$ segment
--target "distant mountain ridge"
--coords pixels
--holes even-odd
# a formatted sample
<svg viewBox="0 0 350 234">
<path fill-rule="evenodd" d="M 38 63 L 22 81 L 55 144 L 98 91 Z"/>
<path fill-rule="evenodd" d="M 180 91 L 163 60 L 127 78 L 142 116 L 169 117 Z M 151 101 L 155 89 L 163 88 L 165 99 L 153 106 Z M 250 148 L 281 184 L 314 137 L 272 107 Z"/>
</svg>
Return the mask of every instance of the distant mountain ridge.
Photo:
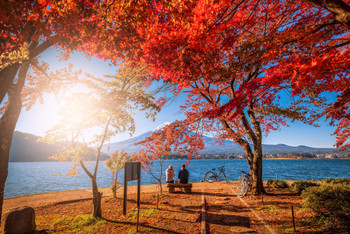
<svg viewBox="0 0 350 234">
<path fill-rule="evenodd" d="M 50 144 L 42 142 L 36 142 L 41 137 L 32 134 L 16 131 L 14 133 L 12 142 L 10 150 L 9 161 L 12 162 L 25 162 L 48 161 L 55 161 L 48 158 L 53 155 L 62 147 L 62 143 L 60 144 Z M 105 160 L 107 157 L 107 155 L 103 154 L 101 156 L 101 160 Z M 93 153 L 89 154 L 89 158 L 94 159 Z"/>
<path fill-rule="evenodd" d="M 52 144 L 54 145 L 36 141 L 40 137 L 32 134 L 15 131 L 10 151 L 10 155 L 9 162 L 24 162 L 47 161 L 53 161 L 48 158 L 54 154 L 61 147 L 57 144 Z M 144 141 L 145 137 L 152 135 L 152 130 L 138 136 L 123 141 L 107 144 L 104 145 L 102 151 L 107 154 L 103 154 L 101 160 L 107 159 L 107 155 L 116 152 L 114 151 L 123 149 L 130 154 L 140 150 L 142 146 L 140 145 L 135 145 L 136 142 Z M 205 149 L 200 151 L 201 154 L 212 154 L 235 153 L 244 153 L 244 152 L 240 145 L 224 139 L 221 146 L 217 144 L 217 140 L 211 137 L 203 136 L 205 147 Z M 306 146 L 298 146 L 294 147 L 283 144 L 271 145 L 263 144 L 263 153 L 277 153 L 286 152 L 295 153 L 308 152 L 312 153 L 321 152 L 333 152 L 337 149 L 331 148 L 314 148 Z"/>
<path fill-rule="evenodd" d="M 228 153 L 244 153 L 243 148 L 238 144 L 228 140 L 224 140 L 221 145 L 217 144 L 217 139 L 206 136 L 203 136 L 203 139 L 205 147 L 203 150 L 199 151 L 201 154 L 205 154 L 209 153 L 213 154 Z M 142 147 L 142 145 L 135 145 L 135 143 L 142 141 L 147 137 L 151 135 L 153 131 L 150 131 L 135 137 L 130 138 L 130 139 L 118 142 L 106 144 L 103 146 L 102 151 L 108 154 L 112 153 L 118 150 L 125 149 L 123 150 L 130 154 L 139 151 Z M 297 153 L 306 152 L 310 153 L 323 152 L 331 152 L 337 150 L 334 148 L 315 148 L 302 145 L 300 146 L 290 146 L 283 144 L 272 145 L 268 144 L 263 144 L 263 153 L 279 153 L 284 152 Z"/>
<path fill-rule="evenodd" d="M 40 137 L 32 134 L 15 131 L 13 136 L 12 145 L 11 143 L 9 162 L 22 162 L 45 161 L 53 161 L 48 158 L 52 155 L 56 153 L 60 146 L 53 144 L 49 144 L 42 142 L 36 142 Z"/>
</svg>

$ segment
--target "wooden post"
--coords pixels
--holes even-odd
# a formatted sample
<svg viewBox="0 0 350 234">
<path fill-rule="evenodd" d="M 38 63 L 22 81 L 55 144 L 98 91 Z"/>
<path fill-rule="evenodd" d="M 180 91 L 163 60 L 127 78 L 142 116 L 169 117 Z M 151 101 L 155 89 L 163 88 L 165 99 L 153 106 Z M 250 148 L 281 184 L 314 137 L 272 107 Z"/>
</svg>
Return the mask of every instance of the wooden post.
<svg viewBox="0 0 350 234">
<path fill-rule="evenodd" d="M 137 206 L 138 210 L 137 215 L 137 233 L 139 230 L 138 231 L 139 224 L 139 219 L 140 203 L 140 196 L 141 180 L 141 174 L 140 176 L 141 172 L 140 165 L 138 165 L 137 172 L 138 176 L 138 180 L 137 195 Z"/>
<path fill-rule="evenodd" d="M 206 200 L 203 194 L 203 190 L 202 192 L 202 199 L 201 216 L 201 234 L 207 234 L 206 221 L 206 212 L 207 208 L 206 205 Z"/>
<path fill-rule="evenodd" d="M 126 170 L 126 166 L 125 168 L 124 171 L 125 169 L 124 175 L 125 173 L 124 178 L 124 196 L 123 211 L 123 215 L 126 215 L 126 211 L 127 195 L 127 179 Z"/>
<path fill-rule="evenodd" d="M 292 217 L 294 232 L 296 233 L 295 223 L 294 214 L 294 210 L 292 205 L 291 207 L 292 213 Z"/>
<path fill-rule="evenodd" d="M 134 180 L 138 180 L 137 191 L 137 231 L 138 233 L 139 219 L 140 204 L 140 200 L 141 176 L 140 162 L 126 162 L 125 164 L 124 183 L 124 197 L 123 210 L 123 214 L 126 215 L 126 211 L 127 205 L 126 206 L 127 200 L 127 182 L 130 181 Z"/>
<path fill-rule="evenodd" d="M 278 174 L 276 174 L 276 180 L 278 180 Z"/>
</svg>

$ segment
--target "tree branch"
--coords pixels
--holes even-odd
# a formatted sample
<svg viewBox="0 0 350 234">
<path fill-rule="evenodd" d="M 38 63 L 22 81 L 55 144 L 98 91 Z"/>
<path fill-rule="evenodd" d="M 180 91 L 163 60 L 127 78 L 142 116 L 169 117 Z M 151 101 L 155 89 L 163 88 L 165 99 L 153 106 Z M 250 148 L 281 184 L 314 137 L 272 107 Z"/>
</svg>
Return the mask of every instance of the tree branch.
<svg viewBox="0 0 350 234">
<path fill-rule="evenodd" d="M 82 160 L 79 161 L 79 162 L 81 166 L 87 175 L 92 179 L 93 179 L 93 176 L 88 170 L 85 166 Z"/>
<path fill-rule="evenodd" d="M 335 20 L 350 29 L 350 6 L 345 3 L 344 1 L 340 0 L 303 0 L 303 1 L 311 4 L 320 6 L 325 9 L 331 12 L 334 16 Z"/>
</svg>

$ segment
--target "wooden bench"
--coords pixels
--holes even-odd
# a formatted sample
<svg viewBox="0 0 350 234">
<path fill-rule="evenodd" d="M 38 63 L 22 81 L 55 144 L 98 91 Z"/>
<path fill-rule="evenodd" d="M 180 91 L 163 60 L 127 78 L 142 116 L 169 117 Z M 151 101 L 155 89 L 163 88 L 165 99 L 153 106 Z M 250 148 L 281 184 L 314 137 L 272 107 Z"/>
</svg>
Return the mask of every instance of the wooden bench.
<svg viewBox="0 0 350 234">
<path fill-rule="evenodd" d="M 175 188 L 184 188 L 186 194 L 187 193 L 191 193 L 192 183 L 185 184 L 177 183 L 168 183 L 167 186 L 169 193 L 173 193 L 175 192 Z"/>
</svg>

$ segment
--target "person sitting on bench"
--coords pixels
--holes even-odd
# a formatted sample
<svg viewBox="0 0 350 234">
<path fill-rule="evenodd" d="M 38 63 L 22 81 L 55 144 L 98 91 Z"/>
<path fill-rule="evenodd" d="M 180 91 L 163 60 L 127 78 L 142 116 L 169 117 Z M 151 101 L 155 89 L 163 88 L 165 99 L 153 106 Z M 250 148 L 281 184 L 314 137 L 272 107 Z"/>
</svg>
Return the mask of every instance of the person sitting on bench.
<svg viewBox="0 0 350 234">
<path fill-rule="evenodd" d="M 175 175 L 173 168 L 172 164 L 171 166 L 170 164 L 168 168 L 166 171 L 166 183 L 174 183 L 174 179 Z"/>
<path fill-rule="evenodd" d="M 181 166 L 181 170 L 179 172 L 178 178 L 180 179 L 180 183 L 185 184 L 189 183 L 188 182 L 189 176 L 189 171 L 185 168 L 185 164 L 182 164 Z"/>
</svg>

